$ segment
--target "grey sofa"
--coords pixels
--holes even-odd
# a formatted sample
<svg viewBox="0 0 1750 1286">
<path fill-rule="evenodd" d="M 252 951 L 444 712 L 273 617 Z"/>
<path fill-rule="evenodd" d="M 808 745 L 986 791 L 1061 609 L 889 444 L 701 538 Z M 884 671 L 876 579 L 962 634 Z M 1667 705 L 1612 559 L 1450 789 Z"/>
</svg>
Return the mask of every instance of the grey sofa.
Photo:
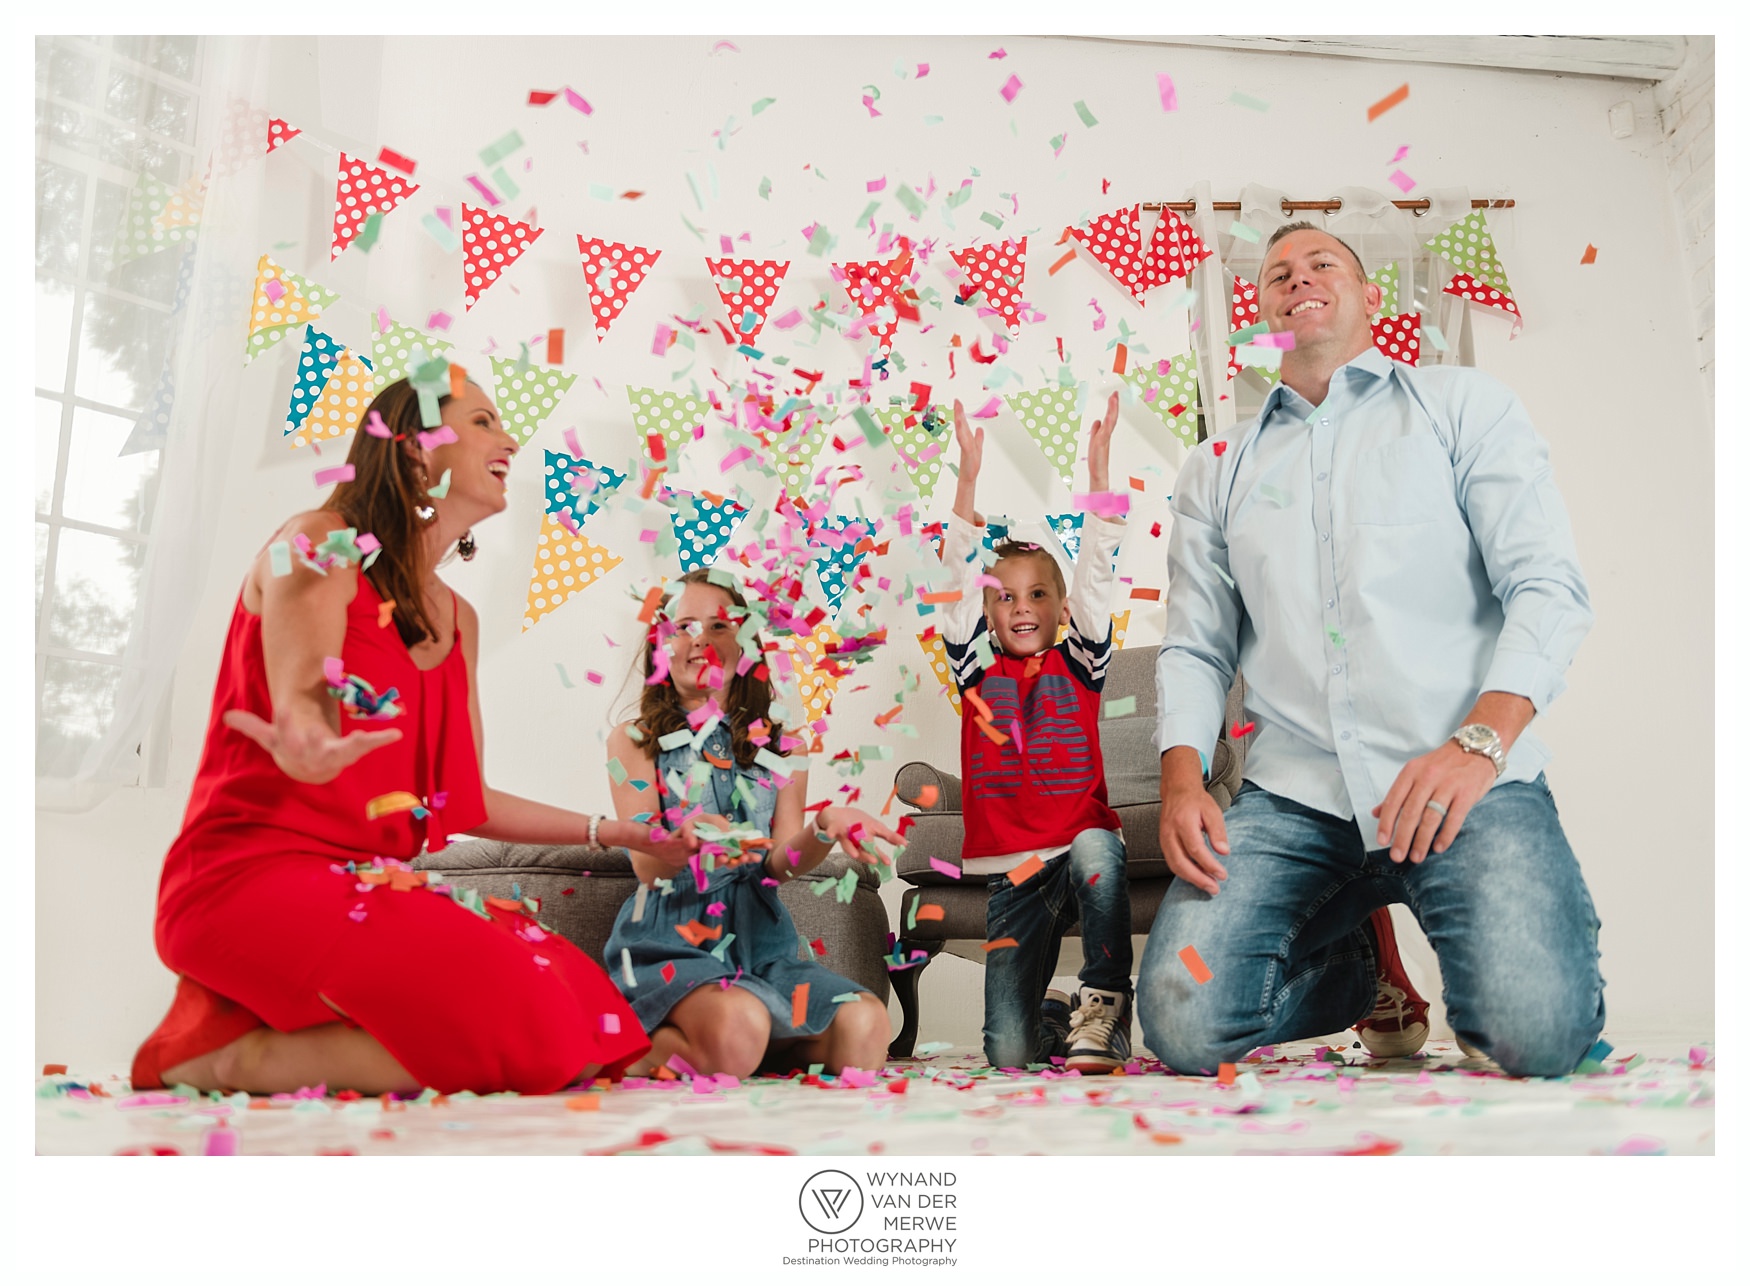
<svg viewBox="0 0 1750 1286">
<path fill-rule="evenodd" d="M 938 790 L 932 805 L 914 812 L 896 874 L 913 887 L 903 894 L 896 960 L 909 961 L 920 951 L 921 961 L 893 971 L 892 980 L 902 1008 L 902 1028 L 890 1047 L 890 1058 L 910 1058 L 916 1042 L 918 1023 L 918 977 L 941 950 L 983 964 L 986 935 L 986 885 L 984 877 L 952 878 L 932 865 L 931 858 L 959 866 L 964 835 L 960 777 L 944 768 L 923 761 L 903 765 L 895 779 L 900 799 L 913 803 L 933 784 Z M 1115 652 L 1108 671 L 1103 703 L 1135 697 L 1134 713 L 1100 720 L 1099 729 L 1109 802 L 1121 821 L 1125 843 L 1134 936 L 1147 934 L 1171 877 L 1159 845 L 1159 755 L 1155 747 L 1157 648 Z M 1231 736 L 1232 727 L 1244 721 L 1245 680 L 1237 673 L 1228 697 L 1222 737 L 1210 766 L 1208 789 L 1225 810 L 1240 785 L 1245 745 Z M 917 920 L 914 909 L 923 901 L 943 908 L 942 920 Z M 1080 937 L 1077 925 L 1065 937 Z"/>
<path fill-rule="evenodd" d="M 625 849 L 510 844 L 502 841 L 464 840 L 416 860 L 412 865 L 490 896 L 511 897 L 517 893 L 540 901 L 539 921 L 577 946 L 606 969 L 602 951 L 619 909 L 638 885 Z M 809 873 L 784 885 L 777 892 L 799 931 L 798 956 L 807 957 L 807 943 L 819 939 L 826 950 L 821 963 L 864 986 L 886 1001 L 891 993 L 887 968 L 888 922 L 875 877 L 867 867 L 835 854 Z M 855 865 L 859 877 L 849 903 L 839 902 L 835 892 L 813 892 Z"/>
</svg>

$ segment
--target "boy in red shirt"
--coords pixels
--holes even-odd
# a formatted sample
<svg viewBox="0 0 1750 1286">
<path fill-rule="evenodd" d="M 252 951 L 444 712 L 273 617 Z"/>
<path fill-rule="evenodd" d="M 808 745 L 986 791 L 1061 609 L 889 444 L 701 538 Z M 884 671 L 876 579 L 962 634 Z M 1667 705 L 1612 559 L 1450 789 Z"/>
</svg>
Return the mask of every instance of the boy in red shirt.
<svg viewBox="0 0 1750 1286">
<path fill-rule="evenodd" d="M 988 881 L 987 938 L 1016 944 L 989 952 L 985 973 L 984 1052 L 995 1067 L 1021 1067 L 1059 1056 L 1084 1075 L 1108 1073 L 1129 1060 L 1132 1001 L 1130 912 L 1120 820 L 1108 805 L 1098 730 L 1100 695 L 1112 649 L 1110 601 L 1115 583 L 1113 559 L 1125 523 L 1088 512 L 1071 585 L 1067 590 L 1056 559 L 1041 546 L 1009 540 L 997 544 L 988 574 L 982 565 L 975 495 L 983 448 L 983 429 L 973 430 L 956 401 L 955 422 L 960 458 L 958 490 L 941 557 L 962 597 L 944 606 L 943 641 L 963 701 L 962 766 L 965 833 L 962 870 Z M 1080 920 L 1084 961 L 1075 998 L 1048 988 L 1063 934 Z M 1088 438 L 1089 490 L 1107 491 L 1109 444 L 1118 414 L 1116 392 Z"/>
</svg>

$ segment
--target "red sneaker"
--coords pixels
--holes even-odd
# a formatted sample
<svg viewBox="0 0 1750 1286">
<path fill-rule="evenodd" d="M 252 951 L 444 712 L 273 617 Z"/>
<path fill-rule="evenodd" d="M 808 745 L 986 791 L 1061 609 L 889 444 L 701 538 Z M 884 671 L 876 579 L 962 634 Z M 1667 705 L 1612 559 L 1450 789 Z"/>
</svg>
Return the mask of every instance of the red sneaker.
<svg viewBox="0 0 1750 1286">
<path fill-rule="evenodd" d="M 136 1053 L 129 1078 L 134 1090 L 163 1088 L 162 1070 L 223 1047 L 263 1023 L 255 1014 L 184 975 L 179 977 L 176 993 L 168 1013 Z"/>
<path fill-rule="evenodd" d="M 1370 1055 L 1382 1058 L 1405 1057 L 1420 1051 L 1429 1035 L 1428 1004 L 1415 990 L 1405 970 L 1397 948 L 1389 907 L 1374 911 L 1370 918 L 1377 938 L 1379 971 L 1375 1007 L 1370 1015 L 1354 1026 Z"/>
</svg>

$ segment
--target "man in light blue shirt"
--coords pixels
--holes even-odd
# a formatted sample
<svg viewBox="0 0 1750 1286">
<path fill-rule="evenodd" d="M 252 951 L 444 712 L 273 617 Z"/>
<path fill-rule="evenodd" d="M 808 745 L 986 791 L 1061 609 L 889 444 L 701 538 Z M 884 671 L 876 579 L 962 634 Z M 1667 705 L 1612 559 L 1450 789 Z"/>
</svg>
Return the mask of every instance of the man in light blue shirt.
<svg viewBox="0 0 1750 1286">
<path fill-rule="evenodd" d="M 1178 1072 L 1213 1071 L 1256 1047 L 1355 1027 L 1376 1056 L 1406 1056 L 1425 1041 L 1427 1005 L 1408 982 L 1390 930 L 1389 903 L 1410 906 L 1439 956 L 1449 1017 L 1461 1044 L 1517 1075 L 1566 1075 L 1588 1054 L 1604 1024 L 1595 911 L 1541 772 L 1550 754 L 1526 727 L 1564 689 L 1564 673 L 1593 619 L 1565 508 L 1552 480 L 1546 447 L 1515 395 L 1488 375 L 1461 367 L 1409 368 L 1375 349 L 1369 325 L 1381 296 L 1346 243 L 1301 222 L 1271 237 L 1260 284 L 1260 319 L 1295 339 L 1257 419 L 1195 449 L 1174 486 L 1167 627 L 1158 662 L 1162 848 L 1175 879 L 1154 922 L 1140 971 L 1136 1003 L 1147 1046 Z M 1203 786 L 1236 667 L 1247 684 L 1245 781 L 1225 816 Z"/>
</svg>

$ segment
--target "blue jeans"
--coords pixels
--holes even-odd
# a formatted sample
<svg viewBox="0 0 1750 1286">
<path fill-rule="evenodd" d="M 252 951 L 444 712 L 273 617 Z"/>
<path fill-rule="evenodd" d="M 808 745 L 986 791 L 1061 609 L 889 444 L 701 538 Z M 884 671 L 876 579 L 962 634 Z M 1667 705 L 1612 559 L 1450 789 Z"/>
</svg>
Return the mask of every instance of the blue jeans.
<svg viewBox="0 0 1750 1286">
<path fill-rule="evenodd" d="M 1076 835 L 1068 852 L 1048 861 L 1042 871 L 1016 887 L 1005 873 L 988 876 L 987 941 L 1013 937 L 1018 945 L 989 952 L 985 970 L 984 1053 L 992 1067 L 1021 1067 L 1067 1053 L 1059 1040 L 1041 1026 L 1039 1010 L 1066 930 L 1080 921 L 1084 960 L 1079 980 L 1090 987 L 1131 994 L 1131 924 L 1124 847 L 1120 834 L 1089 828 Z"/>
<path fill-rule="evenodd" d="M 1245 782 L 1224 818 L 1230 849 L 1222 892 L 1213 897 L 1178 879 L 1171 884 L 1152 927 L 1139 972 L 1137 1006 L 1145 1043 L 1165 1064 L 1183 1073 L 1208 1073 L 1260 1046 L 1340 1031 L 1366 1016 L 1374 1007 L 1377 969 L 1366 917 L 1392 902 L 1406 902 L 1438 954 L 1448 1017 L 1455 1031 L 1515 1076 L 1556 1076 L 1571 1073 L 1595 1043 L 1604 1023 L 1596 912 L 1542 775 L 1534 781 L 1496 785 L 1475 804 L 1449 849 L 1418 864 L 1392 864 L 1388 849 L 1369 849 L 1356 820 L 1337 819 Z M 1178 956 L 1185 946 L 1195 946 L 1213 976 L 1199 987 Z"/>
</svg>

